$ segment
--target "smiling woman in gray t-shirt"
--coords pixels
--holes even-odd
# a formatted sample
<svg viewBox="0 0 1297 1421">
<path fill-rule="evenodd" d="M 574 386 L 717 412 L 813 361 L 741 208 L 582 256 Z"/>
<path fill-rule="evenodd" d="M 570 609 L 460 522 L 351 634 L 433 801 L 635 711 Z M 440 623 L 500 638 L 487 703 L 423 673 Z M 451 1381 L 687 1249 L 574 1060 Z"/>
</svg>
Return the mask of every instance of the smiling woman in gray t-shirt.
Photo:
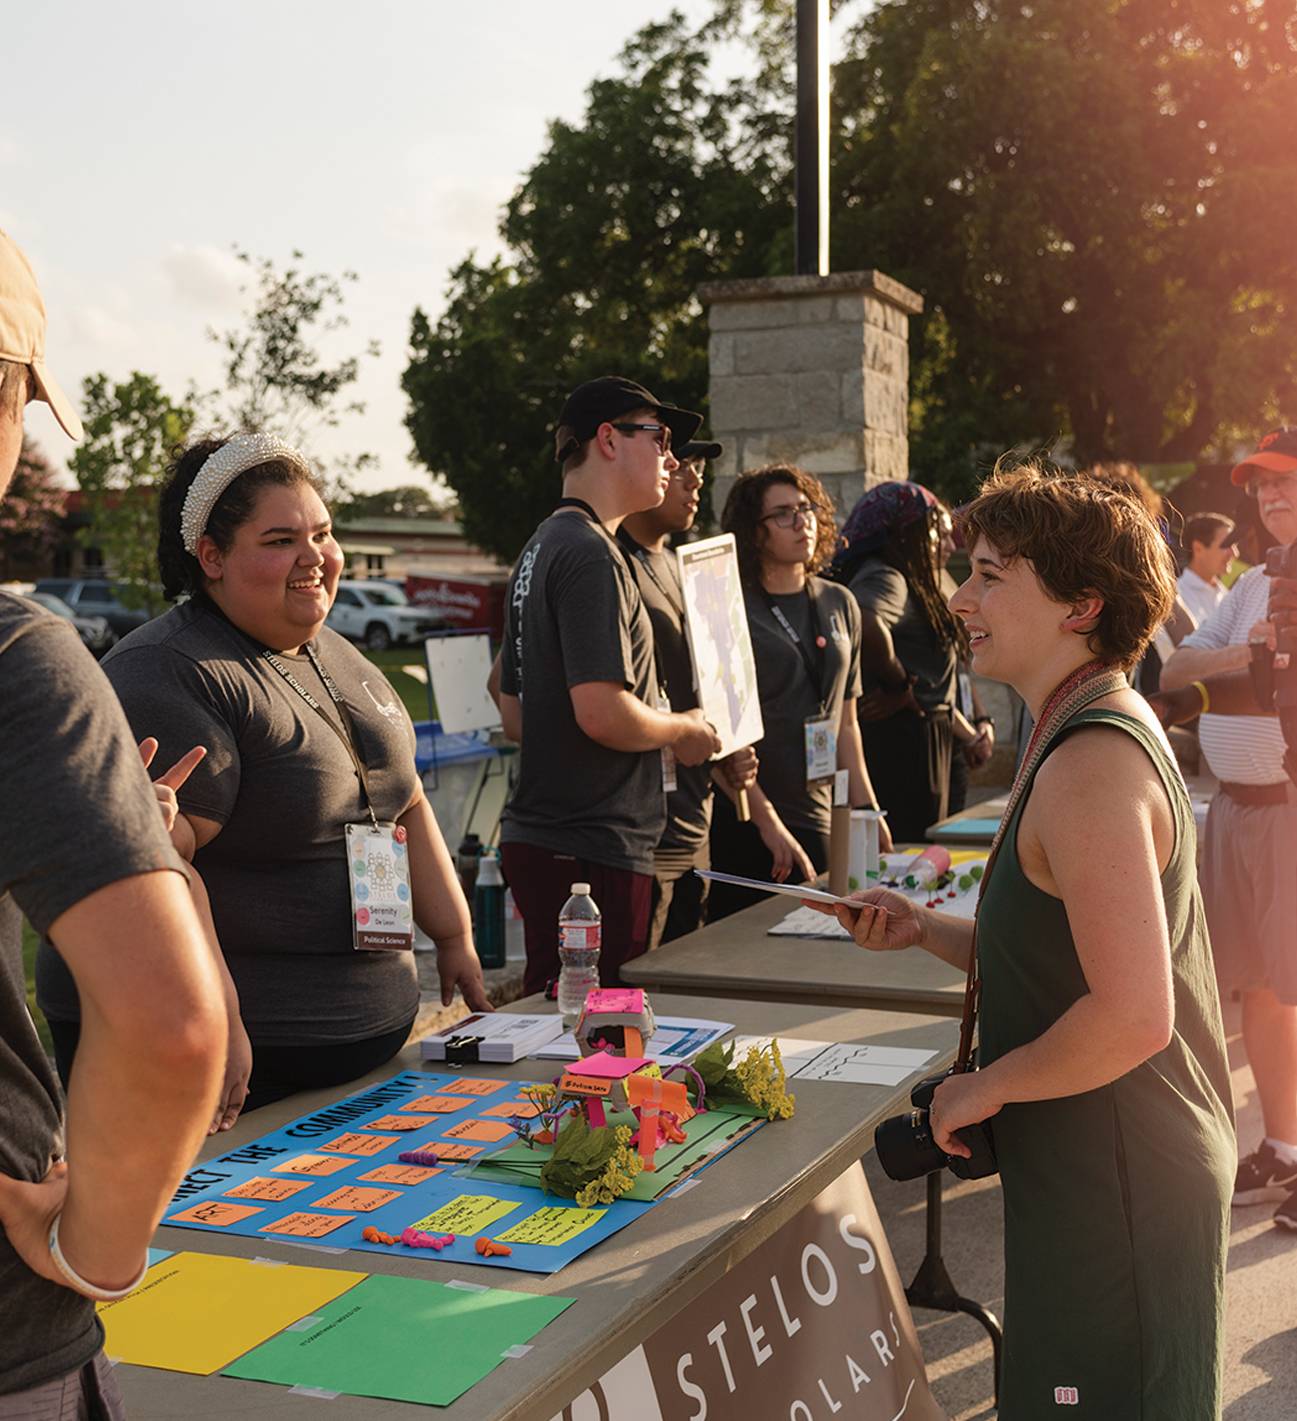
<svg viewBox="0 0 1297 1421">
<path fill-rule="evenodd" d="M 419 987 L 411 951 L 356 949 L 345 828 L 375 819 L 405 831 L 415 921 L 437 944 L 444 999 L 458 983 L 474 1010 L 487 1007 L 465 899 L 414 767 L 414 732 L 405 708 L 377 667 L 324 625 L 343 563 L 327 514 L 300 454 L 258 435 L 202 443 L 181 456 L 161 503 L 160 561 L 167 595 L 190 592 L 190 599 L 125 638 L 102 663 L 137 735 L 159 739 L 158 766 L 168 766 L 197 744 L 209 753 L 178 792 L 177 846 L 193 861 L 209 892 L 217 936 L 237 994 L 242 1027 L 252 1048 L 251 1104 L 262 1104 L 292 1091 L 350 1080 L 393 1056 L 403 1043 L 418 1009 Z M 54 1032 L 61 1070 L 70 1069 L 79 1012 L 74 987 L 52 947 L 43 947 L 38 972 L 38 997 Z"/>
</svg>

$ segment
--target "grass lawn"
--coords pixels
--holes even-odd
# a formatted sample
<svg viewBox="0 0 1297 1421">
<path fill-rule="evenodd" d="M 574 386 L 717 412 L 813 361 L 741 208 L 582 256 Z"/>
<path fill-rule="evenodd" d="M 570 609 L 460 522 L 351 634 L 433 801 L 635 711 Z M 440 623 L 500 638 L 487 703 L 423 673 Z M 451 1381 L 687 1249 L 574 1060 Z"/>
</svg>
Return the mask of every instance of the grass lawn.
<svg viewBox="0 0 1297 1421">
<path fill-rule="evenodd" d="M 423 650 L 421 646 L 396 647 L 382 652 L 369 651 L 362 647 L 358 649 L 381 670 L 401 698 L 414 721 L 422 721 L 430 718 L 430 694 L 426 681 L 402 671 L 402 667 L 411 666 L 426 674 Z"/>
<path fill-rule="evenodd" d="M 41 1040 L 47 1052 L 52 1053 L 52 1043 L 46 1022 L 36 1005 L 34 980 L 35 958 L 40 939 L 32 927 L 24 919 L 22 946 L 27 992 L 27 1002 Z"/>
</svg>

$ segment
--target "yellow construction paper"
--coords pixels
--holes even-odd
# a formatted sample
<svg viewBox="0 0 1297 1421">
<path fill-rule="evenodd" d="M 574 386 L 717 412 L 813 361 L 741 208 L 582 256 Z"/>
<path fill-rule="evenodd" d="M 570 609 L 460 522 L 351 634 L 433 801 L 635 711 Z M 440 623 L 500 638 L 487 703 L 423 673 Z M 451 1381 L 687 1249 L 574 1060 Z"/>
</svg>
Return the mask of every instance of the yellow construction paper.
<svg viewBox="0 0 1297 1421">
<path fill-rule="evenodd" d="M 100 1304 L 98 1310 L 106 1332 L 105 1352 L 111 1358 L 128 1363 L 208 1376 L 364 1280 L 366 1273 L 283 1264 L 269 1265 L 231 1257 L 179 1252 L 152 1267 L 140 1289 L 122 1301 Z"/>
<path fill-rule="evenodd" d="M 544 1206 L 510 1227 L 509 1231 L 496 1235 L 496 1241 L 508 1244 L 525 1244 L 560 1246 L 569 1242 L 600 1219 L 606 1211 L 601 1209 L 584 1209 L 577 1207 Z"/>
<path fill-rule="evenodd" d="M 414 1223 L 413 1228 L 430 1233 L 469 1235 L 479 1232 L 509 1213 L 521 1207 L 516 1201 L 503 1200 L 493 1196 L 460 1195 L 430 1214 Z"/>
</svg>

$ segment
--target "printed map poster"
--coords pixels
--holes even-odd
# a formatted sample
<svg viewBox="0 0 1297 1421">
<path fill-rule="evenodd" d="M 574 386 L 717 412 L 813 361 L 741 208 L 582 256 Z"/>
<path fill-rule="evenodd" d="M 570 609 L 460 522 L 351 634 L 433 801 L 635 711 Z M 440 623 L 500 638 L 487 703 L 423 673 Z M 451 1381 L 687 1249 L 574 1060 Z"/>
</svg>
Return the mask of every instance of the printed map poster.
<svg viewBox="0 0 1297 1421">
<path fill-rule="evenodd" d="M 699 704 L 721 740 L 721 757 L 760 741 L 764 734 L 753 655 L 740 576 L 734 535 L 727 534 L 681 546 L 677 553 Z"/>
</svg>

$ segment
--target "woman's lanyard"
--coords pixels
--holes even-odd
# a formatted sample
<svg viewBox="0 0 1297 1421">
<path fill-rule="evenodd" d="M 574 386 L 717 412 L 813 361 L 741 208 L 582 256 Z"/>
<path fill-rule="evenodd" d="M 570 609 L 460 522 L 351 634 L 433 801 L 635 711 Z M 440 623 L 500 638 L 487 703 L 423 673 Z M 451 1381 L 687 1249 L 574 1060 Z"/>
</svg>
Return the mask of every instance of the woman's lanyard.
<svg viewBox="0 0 1297 1421">
<path fill-rule="evenodd" d="M 824 684 L 826 661 L 827 639 L 824 635 L 818 608 L 818 597 L 808 581 L 804 589 L 810 608 L 812 624 L 814 628 L 814 652 L 810 650 L 769 592 L 762 588 L 762 594 L 769 610 L 797 651 L 819 701 L 820 714 L 824 713 L 827 707 L 828 697 Z"/>
<path fill-rule="evenodd" d="M 304 650 L 337 710 L 342 723 L 341 727 L 330 717 L 316 697 L 298 681 L 289 667 L 269 649 L 262 649 L 261 656 L 303 701 L 319 714 L 331 731 L 337 736 L 349 753 L 359 781 L 367 812 L 373 828 L 378 828 L 364 762 L 358 750 L 354 725 L 348 708 L 334 681 L 324 668 L 313 646 L 307 642 Z"/>
</svg>

